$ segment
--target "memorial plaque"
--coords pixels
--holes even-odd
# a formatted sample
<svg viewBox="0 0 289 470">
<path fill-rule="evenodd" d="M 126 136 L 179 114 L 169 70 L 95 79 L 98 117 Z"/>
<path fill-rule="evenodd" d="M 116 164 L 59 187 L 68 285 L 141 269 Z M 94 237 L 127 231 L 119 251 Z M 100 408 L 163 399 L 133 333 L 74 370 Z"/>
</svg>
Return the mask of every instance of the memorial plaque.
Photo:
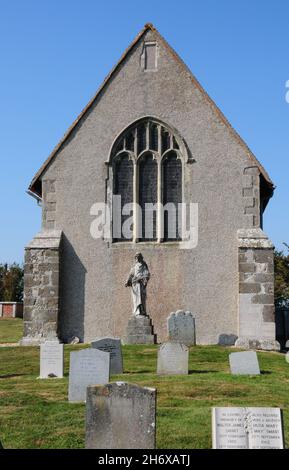
<svg viewBox="0 0 289 470">
<path fill-rule="evenodd" d="M 92 342 L 91 343 L 91 347 L 110 353 L 110 375 L 115 374 L 123 374 L 123 362 L 122 357 L 121 340 L 117 338 L 107 337 L 103 337 L 105 338 L 100 338 Z"/>
<path fill-rule="evenodd" d="M 40 345 L 40 378 L 63 378 L 63 368 L 64 364 L 63 351 L 64 344 L 60 344 L 56 341 L 46 341 Z"/>
<path fill-rule="evenodd" d="M 231 373 L 235 375 L 260 375 L 260 370 L 257 355 L 255 351 L 247 351 L 243 352 L 230 353 L 229 358 Z"/>
<path fill-rule="evenodd" d="M 109 353 L 98 350 L 99 349 L 90 348 L 70 353 L 69 391 L 69 402 L 84 402 L 86 399 L 86 390 L 87 386 L 92 385 L 105 384 L 109 382 Z"/>
<path fill-rule="evenodd" d="M 278 408 L 253 407 L 245 408 L 224 407 L 222 408 L 212 408 L 213 449 L 284 449 L 284 443 L 281 410 Z"/>
<path fill-rule="evenodd" d="M 188 366 L 189 348 L 185 345 L 181 343 L 177 342 L 170 341 L 161 345 L 158 351 L 157 368 L 157 374 L 164 375 L 175 375 L 188 374 Z"/>
<path fill-rule="evenodd" d="M 177 310 L 179 311 L 171 313 L 167 320 L 168 335 L 169 339 L 174 341 L 178 341 L 188 346 L 195 345 L 195 319 L 190 311 Z"/>
<path fill-rule="evenodd" d="M 91 449 L 151 449 L 155 448 L 156 425 L 156 390 L 152 388 L 142 387 L 136 385 L 123 382 L 117 382 L 99 386 L 89 386 L 87 389 L 86 412 L 86 432 L 85 447 Z"/>
</svg>

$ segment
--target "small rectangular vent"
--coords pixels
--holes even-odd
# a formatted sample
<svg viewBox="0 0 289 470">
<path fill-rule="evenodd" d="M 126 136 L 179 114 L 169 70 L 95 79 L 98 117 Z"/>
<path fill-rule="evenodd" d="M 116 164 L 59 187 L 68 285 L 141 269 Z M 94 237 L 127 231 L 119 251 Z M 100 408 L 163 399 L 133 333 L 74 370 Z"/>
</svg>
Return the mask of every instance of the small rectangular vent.
<svg viewBox="0 0 289 470">
<path fill-rule="evenodd" d="M 144 44 L 143 51 L 141 57 L 141 65 L 144 71 L 153 71 L 157 70 L 157 58 L 158 60 L 157 53 L 157 43 L 155 42 L 145 42 Z"/>
</svg>

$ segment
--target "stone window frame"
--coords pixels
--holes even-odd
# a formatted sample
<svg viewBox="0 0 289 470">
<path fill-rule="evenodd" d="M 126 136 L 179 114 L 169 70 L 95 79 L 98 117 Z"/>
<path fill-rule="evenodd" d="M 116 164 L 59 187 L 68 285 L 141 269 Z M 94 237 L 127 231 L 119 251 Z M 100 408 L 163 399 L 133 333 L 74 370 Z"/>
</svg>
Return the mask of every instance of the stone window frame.
<svg viewBox="0 0 289 470">
<path fill-rule="evenodd" d="M 114 177 L 113 170 L 113 160 L 122 154 L 129 155 L 129 159 L 133 162 L 133 204 L 138 203 L 138 199 L 139 189 L 138 185 L 139 179 L 138 167 L 141 160 L 146 153 L 152 154 L 157 163 L 157 204 L 163 200 L 163 163 L 171 151 L 175 151 L 182 164 L 182 202 L 185 202 L 185 165 L 195 161 L 192 157 L 184 140 L 175 128 L 158 118 L 150 116 L 145 116 L 133 122 L 121 130 L 115 139 L 110 149 L 108 158 L 105 163 L 107 166 L 106 191 L 106 202 L 112 214 L 112 201 Z M 137 210 L 133 209 L 133 235 L 132 240 L 125 240 L 120 241 L 114 240 L 112 235 L 109 242 L 114 245 L 148 244 L 158 244 L 166 245 L 183 243 L 181 239 L 177 239 L 173 241 L 169 241 L 162 239 L 163 219 L 161 216 L 161 206 L 159 206 L 157 216 L 157 240 L 141 240 L 137 237 L 138 231 L 138 214 Z M 137 147 L 137 128 L 144 124 L 146 125 L 146 148 L 138 154 Z M 158 150 L 150 150 L 149 145 L 150 133 L 149 129 L 152 124 L 158 125 Z M 169 133 L 170 139 L 170 146 L 166 151 L 162 152 L 161 146 L 161 132 L 162 128 Z M 128 135 L 135 131 L 134 146 L 134 150 L 127 150 L 125 140 Z M 123 147 L 118 150 L 121 140 L 125 141 Z M 178 147 L 174 149 L 174 140 Z M 112 234 L 112 216 L 110 221 Z"/>
</svg>

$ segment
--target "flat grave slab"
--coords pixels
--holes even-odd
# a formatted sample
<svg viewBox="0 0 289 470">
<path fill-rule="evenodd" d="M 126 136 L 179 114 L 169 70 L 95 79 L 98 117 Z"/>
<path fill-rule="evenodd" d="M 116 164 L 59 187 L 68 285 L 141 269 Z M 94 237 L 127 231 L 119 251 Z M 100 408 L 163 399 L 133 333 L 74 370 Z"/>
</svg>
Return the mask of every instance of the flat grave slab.
<svg viewBox="0 0 289 470">
<path fill-rule="evenodd" d="M 284 449 L 284 442 L 282 420 L 281 410 L 278 408 L 254 407 L 243 408 L 235 407 L 218 407 L 212 409 L 212 423 L 213 449 Z"/>
</svg>

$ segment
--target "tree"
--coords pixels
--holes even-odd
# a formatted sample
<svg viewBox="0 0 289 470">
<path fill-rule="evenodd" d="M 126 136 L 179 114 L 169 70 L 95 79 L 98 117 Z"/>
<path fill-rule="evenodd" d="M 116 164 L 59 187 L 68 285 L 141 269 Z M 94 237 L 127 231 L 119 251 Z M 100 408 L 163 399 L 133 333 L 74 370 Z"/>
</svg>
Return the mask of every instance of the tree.
<svg viewBox="0 0 289 470">
<path fill-rule="evenodd" d="M 16 263 L 8 265 L 9 264 L 0 264 L 0 301 L 15 302 L 23 302 L 23 291 L 24 271 L 22 266 Z"/>
<path fill-rule="evenodd" d="M 275 270 L 275 305 L 278 307 L 289 307 L 289 246 L 285 242 L 284 244 L 288 252 L 288 254 L 284 254 L 283 251 L 279 251 L 275 250 L 274 264 Z"/>
</svg>

